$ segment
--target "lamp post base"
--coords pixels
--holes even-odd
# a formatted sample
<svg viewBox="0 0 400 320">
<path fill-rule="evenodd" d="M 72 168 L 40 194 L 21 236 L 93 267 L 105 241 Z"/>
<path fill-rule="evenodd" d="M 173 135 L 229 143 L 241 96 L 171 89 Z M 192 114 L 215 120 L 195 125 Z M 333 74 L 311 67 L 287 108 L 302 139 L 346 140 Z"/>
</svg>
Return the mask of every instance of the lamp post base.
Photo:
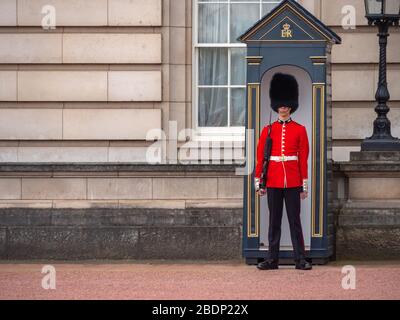
<svg viewBox="0 0 400 320">
<path fill-rule="evenodd" d="M 361 151 L 400 151 L 400 139 L 396 138 L 390 139 L 368 139 L 368 138 L 363 140 L 361 144 Z"/>
</svg>

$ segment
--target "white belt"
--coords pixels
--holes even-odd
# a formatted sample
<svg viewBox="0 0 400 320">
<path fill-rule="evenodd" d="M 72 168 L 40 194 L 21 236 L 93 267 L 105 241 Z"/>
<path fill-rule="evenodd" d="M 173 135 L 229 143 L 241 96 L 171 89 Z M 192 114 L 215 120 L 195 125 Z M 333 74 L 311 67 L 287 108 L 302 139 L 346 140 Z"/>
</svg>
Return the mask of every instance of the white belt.
<svg viewBox="0 0 400 320">
<path fill-rule="evenodd" d="M 279 162 L 283 161 L 298 160 L 298 157 L 296 156 L 270 156 L 270 160 Z"/>
</svg>

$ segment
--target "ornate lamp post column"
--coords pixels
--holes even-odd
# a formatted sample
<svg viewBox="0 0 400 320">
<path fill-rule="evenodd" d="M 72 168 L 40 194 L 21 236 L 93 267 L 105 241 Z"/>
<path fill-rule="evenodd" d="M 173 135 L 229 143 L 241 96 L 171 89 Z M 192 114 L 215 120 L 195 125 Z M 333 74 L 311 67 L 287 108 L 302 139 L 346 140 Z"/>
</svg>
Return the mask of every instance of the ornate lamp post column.
<svg viewBox="0 0 400 320">
<path fill-rule="evenodd" d="M 369 25 L 376 25 L 379 31 L 378 35 L 379 39 L 380 52 L 379 57 L 379 78 L 378 87 L 375 98 L 378 103 L 375 109 L 377 117 L 374 122 L 373 135 L 367 138 L 361 143 L 361 151 L 400 151 L 400 140 L 391 136 L 391 124 L 387 116 L 389 109 L 386 102 L 390 100 L 390 96 L 387 85 L 386 52 L 389 27 L 395 25 L 399 26 L 400 12 L 400 0 L 365 0 L 366 16 Z"/>
</svg>

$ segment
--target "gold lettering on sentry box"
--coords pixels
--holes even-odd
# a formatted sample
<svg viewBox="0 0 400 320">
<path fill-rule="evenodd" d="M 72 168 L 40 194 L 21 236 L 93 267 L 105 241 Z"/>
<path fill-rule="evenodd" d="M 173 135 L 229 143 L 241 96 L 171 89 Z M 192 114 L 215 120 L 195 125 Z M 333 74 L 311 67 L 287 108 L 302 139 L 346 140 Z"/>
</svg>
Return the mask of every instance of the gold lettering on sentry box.
<svg viewBox="0 0 400 320">
<path fill-rule="evenodd" d="M 283 29 L 281 31 L 281 37 L 284 38 L 292 38 L 292 30 L 290 28 L 292 27 L 287 23 L 286 22 L 283 26 Z"/>
</svg>

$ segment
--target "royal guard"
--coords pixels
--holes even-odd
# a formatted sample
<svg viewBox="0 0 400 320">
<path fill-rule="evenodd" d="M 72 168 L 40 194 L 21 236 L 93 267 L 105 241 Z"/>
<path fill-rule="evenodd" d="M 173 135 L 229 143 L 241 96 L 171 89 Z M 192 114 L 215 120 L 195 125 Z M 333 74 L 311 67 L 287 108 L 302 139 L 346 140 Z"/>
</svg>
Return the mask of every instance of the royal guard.
<svg viewBox="0 0 400 320">
<path fill-rule="evenodd" d="M 285 201 L 294 253 L 296 269 L 309 270 L 313 267 L 306 259 L 304 241 L 300 217 L 301 201 L 308 197 L 308 167 L 309 145 L 306 127 L 291 119 L 291 115 L 298 109 L 298 83 L 292 75 L 276 73 L 271 80 L 269 95 L 271 100 L 271 108 L 278 113 L 278 120 L 264 127 L 261 133 L 257 147 L 257 158 L 254 182 L 256 192 L 261 196 L 267 194 L 269 213 L 269 228 L 268 232 L 269 254 L 266 260 L 258 264 L 258 268 L 263 270 L 278 269 L 281 232 L 281 225 L 283 210 L 283 201 Z"/>
</svg>

